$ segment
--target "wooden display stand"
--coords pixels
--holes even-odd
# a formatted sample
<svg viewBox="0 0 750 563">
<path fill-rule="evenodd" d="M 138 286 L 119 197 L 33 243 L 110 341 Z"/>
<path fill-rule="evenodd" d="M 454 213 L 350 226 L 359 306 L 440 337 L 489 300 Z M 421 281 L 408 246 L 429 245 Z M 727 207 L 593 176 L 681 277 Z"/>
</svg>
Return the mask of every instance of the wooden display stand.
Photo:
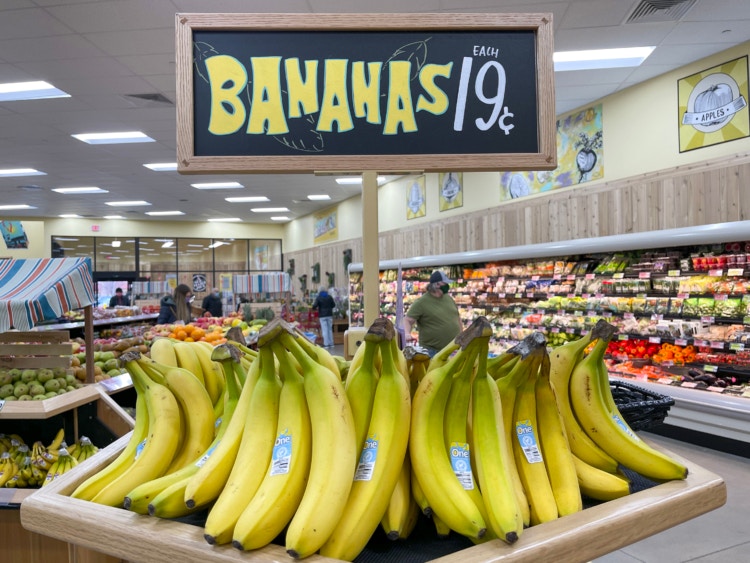
<svg viewBox="0 0 750 563">
<path fill-rule="evenodd" d="M 350 323 L 345 319 L 334 319 L 332 327 L 333 337 L 333 341 L 334 345 L 340 345 L 345 343 L 345 335 Z"/>
<path fill-rule="evenodd" d="M 520 563 L 536 563 L 548 561 L 585 562 L 614 551 L 722 506 L 726 501 L 726 485 L 720 477 L 670 452 L 689 467 L 689 475 L 685 481 L 671 481 L 631 495 L 586 509 L 581 512 L 527 529 L 517 543 L 511 546 L 496 539 L 440 558 L 445 563 L 483 563 L 509 561 Z M 203 527 L 138 514 L 68 497 L 77 485 L 112 461 L 126 445 L 130 436 L 124 436 L 72 471 L 25 499 L 21 507 L 21 523 L 27 529 L 132 562 L 150 563 L 158 557 L 184 563 L 233 562 L 237 561 L 268 562 L 291 561 L 282 546 L 273 544 L 258 550 L 241 554 L 231 545 L 211 546 L 203 539 Z M 314 555 L 311 560 L 318 562 L 335 560 Z M 69 563 L 84 563 L 84 559 L 71 559 Z"/>
</svg>

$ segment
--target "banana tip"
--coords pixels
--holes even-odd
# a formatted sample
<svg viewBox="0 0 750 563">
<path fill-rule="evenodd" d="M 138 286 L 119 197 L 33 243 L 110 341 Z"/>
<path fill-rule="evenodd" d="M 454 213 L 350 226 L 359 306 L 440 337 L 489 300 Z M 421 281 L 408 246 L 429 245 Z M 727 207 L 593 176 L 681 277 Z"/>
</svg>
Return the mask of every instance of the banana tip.
<svg viewBox="0 0 750 563">
<path fill-rule="evenodd" d="M 155 507 L 153 504 L 149 504 L 147 508 L 148 512 L 148 513 L 150 516 L 154 516 L 155 514 Z"/>
<path fill-rule="evenodd" d="M 518 539 L 518 534 L 514 531 L 506 534 L 505 539 L 505 540 L 508 544 L 512 544 L 516 542 Z"/>
<path fill-rule="evenodd" d="M 477 538 L 481 539 L 482 538 L 485 536 L 487 530 L 486 528 L 481 528 L 478 532 L 477 534 Z"/>
<path fill-rule="evenodd" d="M 130 507 L 132 503 L 131 499 L 129 497 L 125 497 L 123 502 L 123 506 L 126 510 L 130 509 Z"/>
<path fill-rule="evenodd" d="M 392 530 L 387 533 L 387 538 L 392 541 L 397 541 L 400 537 L 400 536 L 399 532 L 395 530 Z"/>
<path fill-rule="evenodd" d="M 244 550 L 242 543 L 238 540 L 233 540 L 232 543 L 233 547 L 241 551 L 245 551 Z"/>
<path fill-rule="evenodd" d="M 213 536 L 209 534 L 204 534 L 204 538 L 207 543 L 211 545 L 215 545 L 216 541 L 216 538 Z"/>
<path fill-rule="evenodd" d="M 295 559 L 299 559 L 300 558 L 299 553 L 295 550 L 291 549 L 288 549 L 287 551 L 288 555 Z"/>
<path fill-rule="evenodd" d="M 195 503 L 194 499 L 189 499 L 185 501 L 187 508 L 191 509 L 195 507 Z"/>
</svg>

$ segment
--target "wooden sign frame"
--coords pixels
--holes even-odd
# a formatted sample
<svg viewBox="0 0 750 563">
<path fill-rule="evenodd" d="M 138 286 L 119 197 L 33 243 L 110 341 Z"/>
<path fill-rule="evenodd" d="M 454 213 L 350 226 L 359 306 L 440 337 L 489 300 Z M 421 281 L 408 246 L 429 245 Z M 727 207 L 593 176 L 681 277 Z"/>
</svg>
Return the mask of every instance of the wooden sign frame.
<svg viewBox="0 0 750 563">
<path fill-rule="evenodd" d="M 393 172 L 422 171 L 432 172 L 510 170 L 551 170 L 557 167 L 553 54 L 553 32 L 552 15 L 547 13 L 507 14 L 261 14 L 178 14 L 176 18 L 177 140 L 178 172 L 185 174 L 216 173 L 310 173 L 323 170 L 334 173 L 354 173 L 374 169 L 380 173 Z M 410 31 L 534 31 L 538 152 L 470 153 L 448 154 L 397 154 L 244 156 L 213 156 L 195 155 L 195 135 L 193 65 L 193 32 L 206 31 Z"/>
</svg>

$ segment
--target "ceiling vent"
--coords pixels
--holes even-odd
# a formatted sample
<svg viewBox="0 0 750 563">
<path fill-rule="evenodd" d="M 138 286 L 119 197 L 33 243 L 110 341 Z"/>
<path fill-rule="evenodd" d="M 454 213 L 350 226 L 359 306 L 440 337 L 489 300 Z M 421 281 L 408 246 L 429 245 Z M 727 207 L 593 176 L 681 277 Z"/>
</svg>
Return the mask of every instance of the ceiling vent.
<svg viewBox="0 0 750 563">
<path fill-rule="evenodd" d="M 44 189 L 43 187 L 36 185 L 21 185 L 16 187 L 18 188 L 18 189 L 26 191 L 39 191 Z"/>
<path fill-rule="evenodd" d="M 133 105 L 140 107 L 153 107 L 167 105 L 174 106 L 173 102 L 163 95 L 159 93 L 146 93 L 142 94 L 128 94 L 121 96 L 127 101 Z"/>
<path fill-rule="evenodd" d="M 667 22 L 680 20 L 693 6 L 698 0 L 640 0 L 635 7 L 626 21 L 627 24 L 634 23 Z"/>
</svg>

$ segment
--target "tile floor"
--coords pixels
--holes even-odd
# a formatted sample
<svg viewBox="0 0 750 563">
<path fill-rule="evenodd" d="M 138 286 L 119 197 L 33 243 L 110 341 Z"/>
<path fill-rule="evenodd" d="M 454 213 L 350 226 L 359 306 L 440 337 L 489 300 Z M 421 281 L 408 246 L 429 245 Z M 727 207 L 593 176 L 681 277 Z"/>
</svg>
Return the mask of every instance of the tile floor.
<svg viewBox="0 0 750 563">
<path fill-rule="evenodd" d="M 593 563 L 750 563 L 750 459 L 721 452 L 654 434 L 643 433 L 653 442 L 724 478 L 727 488 L 727 502 L 723 507 L 602 557 L 595 559 Z M 337 345 L 330 349 L 331 353 L 343 356 L 343 346 Z"/>
</svg>

